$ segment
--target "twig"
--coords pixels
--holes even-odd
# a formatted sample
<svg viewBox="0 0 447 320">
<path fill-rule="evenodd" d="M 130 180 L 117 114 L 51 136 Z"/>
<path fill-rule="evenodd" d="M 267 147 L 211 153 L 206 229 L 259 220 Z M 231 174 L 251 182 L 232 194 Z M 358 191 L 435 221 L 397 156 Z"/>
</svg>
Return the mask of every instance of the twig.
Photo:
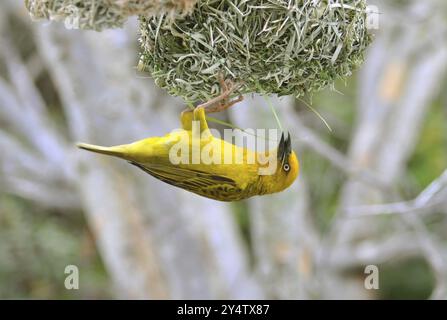
<svg viewBox="0 0 447 320">
<path fill-rule="evenodd" d="M 436 197 L 447 189 L 447 169 L 442 175 L 435 180 L 414 199 L 410 201 L 392 203 L 375 205 L 358 206 L 347 208 L 346 211 L 348 217 L 360 217 L 377 215 L 398 214 L 402 214 L 422 211 L 434 207 L 447 201 L 447 197 Z"/>
</svg>

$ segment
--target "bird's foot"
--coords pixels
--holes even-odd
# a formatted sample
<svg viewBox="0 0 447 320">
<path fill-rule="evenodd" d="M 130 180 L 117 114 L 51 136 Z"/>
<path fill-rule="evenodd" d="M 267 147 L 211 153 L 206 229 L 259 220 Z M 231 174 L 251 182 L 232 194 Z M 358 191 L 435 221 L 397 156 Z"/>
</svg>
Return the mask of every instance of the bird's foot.
<svg viewBox="0 0 447 320">
<path fill-rule="evenodd" d="M 223 74 L 219 72 L 218 77 L 221 89 L 221 94 L 205 103 L 198 105 L 198 107 L 203 107 L 206 113 L 214 113 L 223 111 L 229 108 L 239 102 L 243 101 L 244 97 L 240 95 L 235 99 L 230 101 L 230 96 L 236 91 L 242 87 L 242 83 L 235 83 L 229 79 L 225 80 Z"/>
</svg>

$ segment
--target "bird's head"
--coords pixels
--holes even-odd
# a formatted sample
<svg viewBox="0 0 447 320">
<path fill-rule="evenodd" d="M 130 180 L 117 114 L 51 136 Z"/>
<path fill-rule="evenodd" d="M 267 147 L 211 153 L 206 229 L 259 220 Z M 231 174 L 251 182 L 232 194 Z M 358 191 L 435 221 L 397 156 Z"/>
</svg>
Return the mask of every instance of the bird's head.
<svg viewBox="0 0 447 320">
<path fill-rule="evenodd" d="M 277 164 L 275 173 L 272 175 L 264 177 L 264 184 L 269 184 L 267 189 L 273 193 L 282 191 L 289 187 L 296 179 L 298 175 L 299 171 L 299 162 L 297 157 L 295 153 L 292 149 L 290 134 L 289 132 L 286 138 L 283 132 L 277 150 Z"/>
</svg>

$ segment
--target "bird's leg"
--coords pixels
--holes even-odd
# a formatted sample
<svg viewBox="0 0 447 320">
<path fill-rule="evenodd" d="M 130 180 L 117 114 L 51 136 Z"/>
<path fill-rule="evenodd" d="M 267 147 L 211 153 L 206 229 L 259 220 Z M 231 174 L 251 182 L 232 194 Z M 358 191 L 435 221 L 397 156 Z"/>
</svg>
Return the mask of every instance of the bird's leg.
<svg viewBox="0 0 447 320">
<path fill-rule="evenodd" d="M 192 130 L 193 113 L 193 109 L 192 109 L 188 107 L 183 111 L 182 112 L 180 117 L 181 121 L 182 127 L 184 130 Z"/>
<path fill-rule="evenodd" d="M 224 76 L 222 72 L 219 72 L 217 77 L 220 85 L 221 92 L 224 92 L 228 90 L 228 86 L 225 80 Z"/>
<path fill-rule="evenodd" d="M 223 111 L 242 101 L 243 101 L 244 97 L 240 95 L 235 99 L 231 101 L 228 101 L 228 97 L 221 98 L 223 97 L 220 96 L 216 98 L 220 98 L 222 99 L 210 104 L 207 103 L 199 105 L 198 107 L 204 107 L 206 113 L 214 113 Z"/>
<path fill-rule="evenodd" d="M 229 108 L 235 104 L 243 100 L 243 96 L 241 95 L 237 98 L 229 102 L 229 98 L 233 92 L 237 91 L 241 86 L 241 84 L 235 84 L 229 80 L 225 80 L 220 72 L 218 76 L 221 89 L 221 93 L 219 96 L 212 99 L 204 103 L 199 105 L 198 107 L 203 107 L 206 113 L 213 113 L 220 112 Z"/>
<path fill-rule="evenodd" d="M 206 113 L 214 113 L 219 112 L 225 110 L 229 108 L 235 104 L 243 100 L 243 96 L 241 95 L 237 98 L 229 102 L 229 98 L 233 92 L 237 91 L 241 87 L 241 83 L 236 85 L 230 80 L 225 80 L 222 73 L 219 73 L 218 78 L 220 84 L 221 90 L 221 94 L 217 97 L 197 106 L 196 108 L 203 108 Z M 183 129 L 187 130 L 191 130 L 191 123 L 193 119 L 193 113 L 194 109 L 186 108 L 181 114 L 181 121 Z"/>
</svg>

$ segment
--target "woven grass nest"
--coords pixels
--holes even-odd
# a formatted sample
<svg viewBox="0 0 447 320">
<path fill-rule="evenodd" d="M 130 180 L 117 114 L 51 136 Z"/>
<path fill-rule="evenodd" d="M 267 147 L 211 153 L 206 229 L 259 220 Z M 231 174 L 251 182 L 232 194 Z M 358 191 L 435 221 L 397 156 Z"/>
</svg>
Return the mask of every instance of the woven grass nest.
<svg viewBox="0 0 447 320">
<path fill-rule="evenodd" d="M 366 28 L 366 0 L 199 0 L 191 14 L 180 17 L 173 21 L 164 15 L 151 17 L 140 16 L 141 26 L 140 40 L 142 48 L 139 69 L 149 72 L 157 84 L 173 95 L 182 97 L 189 102 L 205 101 L 217 95 L 220 91 L 217 79 L 219 73 L 243 86 L 238 93 L 254 93 L 299 96 L 319 90 L 332 84 L 336 79 L 351 75 L 352 71 L 363 62 L 365 50 L 371 41 L 371 37 Z"/>
<path fill-rule="evenodd" d="M 150 16 L 160 14 L 165 14 L 172 17 L 190 12 L 197 0 L 25 0 L 25 5 L 33 18 L 37 20 L 52 20 L 70 22 L 74 28 L 100 31 L 106 29 L 123 27 L 123 25 L 130 16 L 139 15 Z"/>
</svg>

